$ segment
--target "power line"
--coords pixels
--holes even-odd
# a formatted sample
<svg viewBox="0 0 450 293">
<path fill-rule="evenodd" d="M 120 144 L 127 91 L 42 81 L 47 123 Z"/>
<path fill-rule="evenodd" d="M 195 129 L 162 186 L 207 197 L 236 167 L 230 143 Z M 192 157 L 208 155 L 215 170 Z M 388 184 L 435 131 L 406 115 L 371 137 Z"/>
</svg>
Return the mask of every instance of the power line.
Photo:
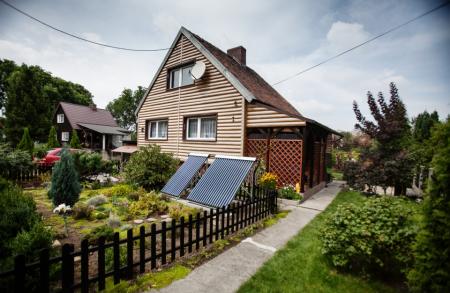
<svg viewBox="0 0 450 293">
<path fill-rule="evenodd" d="M 409 20 L 390 29 L 368 40 L 342 52 L 314 65 L 294 74 L 279 81 L 271 85 L 274 86 L 289 80 L 309 71 L 334 59 L 335 59 L 349 52 L 367 44 L 400 28 L 423 17 L 440 9 L 450 4 L 450 1 L 446 1 L 438 6 Z"/>
<path fill-rule="evenodd" d="M 97 45 L 114 49 L 129 51 L 151 52 L 158 51 L 165 51 L 170 49 L 170 48 L 148 49 L 137 49 L 121 47 L 106 44 L 93 41 L 84 38 L 65 31 L 61 29 L 55 27 L 23 11 L 9 3 L 3 0 L 0 0 L 0 2 L 1 2 L 11 8 L 18 12 L 39 23 L 47 27 L 64 34 L 77 39 Z"/>
</svg>

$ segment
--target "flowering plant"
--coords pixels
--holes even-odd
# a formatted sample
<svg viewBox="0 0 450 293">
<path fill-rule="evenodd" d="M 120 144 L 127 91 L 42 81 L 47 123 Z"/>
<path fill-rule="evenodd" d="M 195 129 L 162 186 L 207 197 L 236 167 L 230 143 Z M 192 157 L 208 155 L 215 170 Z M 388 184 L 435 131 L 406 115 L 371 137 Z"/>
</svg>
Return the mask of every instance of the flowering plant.
<svg viewBox="0 0 450 293">
<path fill-rule="evenodd" d="M 280 198 L 290 199 L 297 200 L 301 200 L 302 198 L 302 196 L 297 192 L 295 187 L 292 185 L 286 185 L 284 186 L 278 190 L 278 195 L 279 193 Z"/>
<path fill-rule="evenodd" d="M 260 177 L 259 182 L 260 186 L 264 188 L 272 189 L 276 189 L 276 188 L 278 177 L 276 174 L 270 172 L 266 172 Z"/>
<path fill-rule="evenodd" d="M 70 206 L 71 205 L 62 204 L 58 205 L 53 211 L 53 213 L 58 214 L 62 216 L 64 220 L 64 226 L 66 238 L 68 236 L 67 217 L 67 216 L 72 210 Z"/>
</svg>

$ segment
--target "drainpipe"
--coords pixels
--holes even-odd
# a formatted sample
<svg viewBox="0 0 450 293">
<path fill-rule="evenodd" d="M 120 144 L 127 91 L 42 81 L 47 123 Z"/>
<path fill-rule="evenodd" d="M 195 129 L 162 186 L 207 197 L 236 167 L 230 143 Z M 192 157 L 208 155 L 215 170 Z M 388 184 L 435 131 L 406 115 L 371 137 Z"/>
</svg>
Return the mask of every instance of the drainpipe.
<svg viewBox="0 0 450 293">
<path fill-rule="evenodd" d="M 106 139 L 105 134 L 102 134 L 102 150 L 105 151 L 106 149 Z"/>
</svg>

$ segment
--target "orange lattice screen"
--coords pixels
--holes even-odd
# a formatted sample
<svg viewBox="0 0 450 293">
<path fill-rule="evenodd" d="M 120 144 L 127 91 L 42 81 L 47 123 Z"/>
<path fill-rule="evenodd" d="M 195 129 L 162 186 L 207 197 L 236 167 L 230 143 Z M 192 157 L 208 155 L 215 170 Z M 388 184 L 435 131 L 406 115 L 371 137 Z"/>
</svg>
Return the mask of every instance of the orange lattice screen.
<svg viewBox="0 0 450 293">
<path fill-rule="evenodd" d="M 301 185 L 302 154 L 302 140 L 274 139 L 270 141 L 270 171 L 276 173 L 279 178 L 278 184 L 281 186 L 288 184 L 295 186 L 297 182 Z"/>
<path fill-rule="evenodd" d="M 267 139 L 247 139 L 246 150 L 246 155 L 252 157 L 256 157 L 265 161 L 266 160 L 267 144 Z"/>
</svg>

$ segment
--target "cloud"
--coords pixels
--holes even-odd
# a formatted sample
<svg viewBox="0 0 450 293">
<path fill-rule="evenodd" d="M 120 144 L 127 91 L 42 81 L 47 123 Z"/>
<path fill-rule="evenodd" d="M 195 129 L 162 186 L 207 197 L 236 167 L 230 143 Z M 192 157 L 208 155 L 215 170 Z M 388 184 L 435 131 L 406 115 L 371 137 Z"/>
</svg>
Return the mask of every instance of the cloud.
<svg viewBox="0 0 450 293">
<path fill-rule="evenodd" d="M 327 41 L 328 41 L 330 46 L 336 49 L 347 49 L 355 45 L 365 41 L 369 39 L 370 34 L 364 30 L 364 25 L 357 23 L 349 23 L 338 21 L 333 23 L 331 27 L 326 36 Z"/>
</svg>

